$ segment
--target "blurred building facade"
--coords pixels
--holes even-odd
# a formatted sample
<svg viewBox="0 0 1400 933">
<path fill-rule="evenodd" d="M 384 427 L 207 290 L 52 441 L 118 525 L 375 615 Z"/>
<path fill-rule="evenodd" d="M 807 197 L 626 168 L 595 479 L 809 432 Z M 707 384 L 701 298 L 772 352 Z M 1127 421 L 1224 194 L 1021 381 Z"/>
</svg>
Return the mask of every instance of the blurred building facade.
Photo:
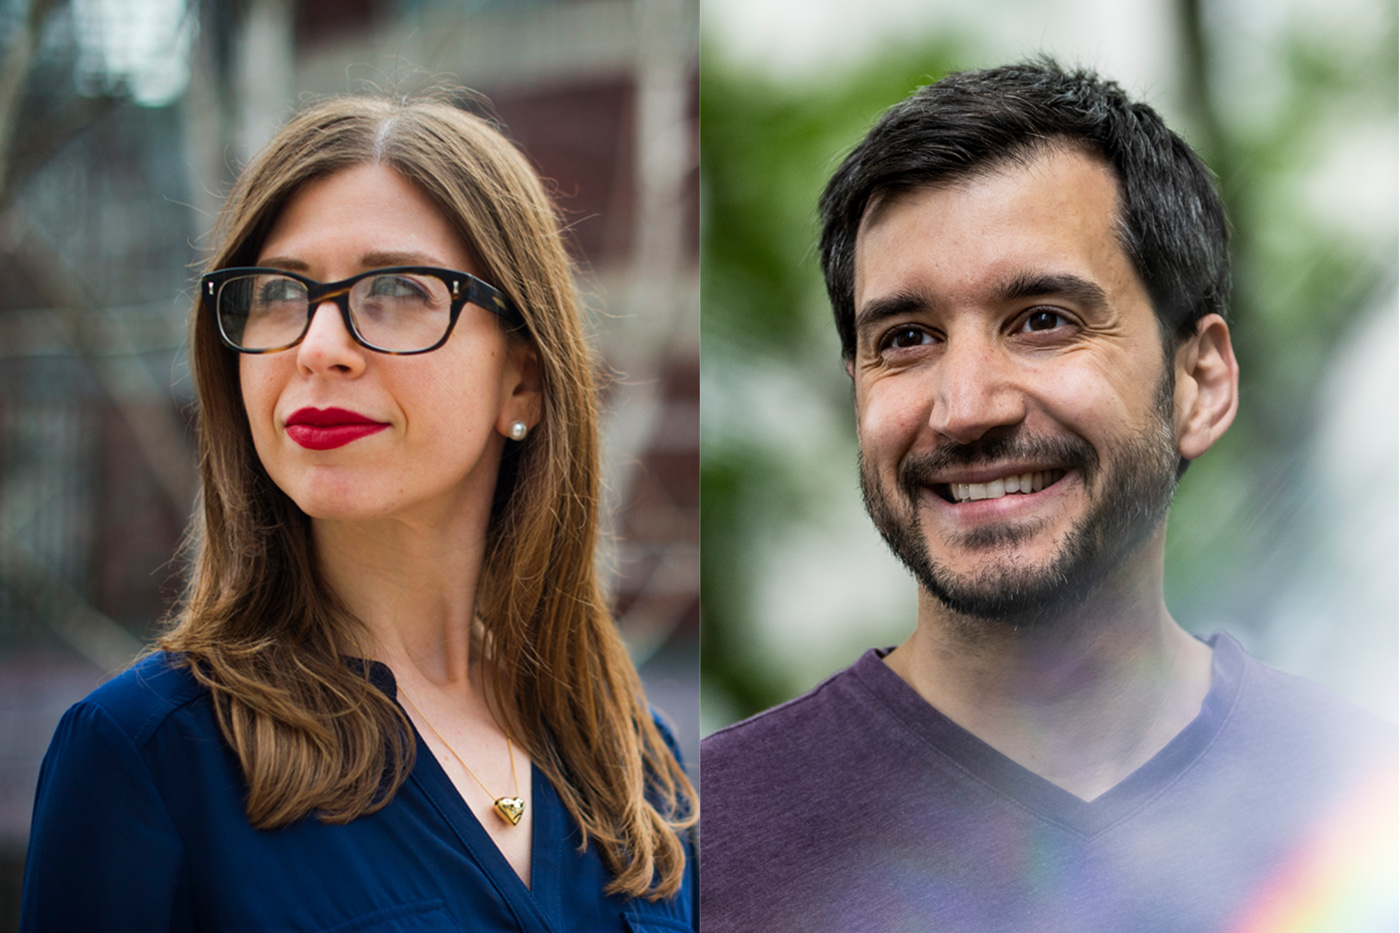
<svg viewBox="0 0 1400 933">
<path fill-rule="evenodd" d="M 0 434 L 0 855 L 0 930 L 12 925 L 37 765 L 61 711 L 121 667 L 153 636 L 184 582 L 177 551 L 195 496 L 190 380 L 183 350 L 192 289 L 214 215 L 238 168 L 308 97 L 378 90 L 401 95 L 444 84 L 472 89 L 461 105 L 497 119 L 546 177 L 565 220 L 604 386 L 608 553 L 604 556 L 622 630 L 642 668 L 655 704 L 670 713 L 693 756 L 698 737 L 695 663 L 698 643 L 698 63 L 695 0 L 576 0 L 460 3 L 443 0 L 229 0 L 3 0 L 0 4 L 0 244 Z"/>
</svg>

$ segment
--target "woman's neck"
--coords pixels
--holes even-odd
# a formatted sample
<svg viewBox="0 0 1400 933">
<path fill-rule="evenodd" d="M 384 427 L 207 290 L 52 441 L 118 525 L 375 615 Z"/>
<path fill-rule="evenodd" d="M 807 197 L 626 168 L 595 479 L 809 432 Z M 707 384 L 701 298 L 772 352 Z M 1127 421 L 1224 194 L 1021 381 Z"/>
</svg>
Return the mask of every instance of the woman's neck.
<svg viewBox="0 0 1400 933">
<path fill-rule="evenodd" d="M 398 675 L 424 679 L 447 688 L 467 689 L 471 678 L 471 642 L 475 613 L 475 597 L 484 554 L 486 522 L 484 517 L 446 523 L 426 524 L 398 520 L 339 522 L 312 520 L 318 566 L 325 581 L 364 627 L 359 639 L 364 653 L 389 665 Z"/>
</svg>

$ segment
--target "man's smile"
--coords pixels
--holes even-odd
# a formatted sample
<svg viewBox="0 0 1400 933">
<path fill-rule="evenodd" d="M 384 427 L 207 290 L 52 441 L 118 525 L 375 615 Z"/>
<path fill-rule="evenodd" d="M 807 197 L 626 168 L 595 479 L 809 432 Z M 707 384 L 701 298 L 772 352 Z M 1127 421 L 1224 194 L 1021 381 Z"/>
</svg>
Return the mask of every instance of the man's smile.
<svg viewBox="0 0 1400 933">
<path fill-rule="evenodd" d="M 1060 485 L 1071 472 L 1089 480 L 1097 473 L 1099 454 L 1088 441 L 1074 434 L 1042 435 L 997 432 L 967 444 L 946 444 L 929 451 L 909 454 L 900 463 L 897 474 L 898 484 L 912 504 L 927 495 L 956 507 L 1014 496 L 1030 496 Z"/>
<path fill-rule="evenodd" d="M 939 483 L 932 488 L 941 498 L 954 503 L 1000 498 L 1012 494 L 1027 494 L 1040 491 L 1056 482 L 1065 475 L 1065 471 L 1060 469 L 1013 473 L 990 481 L 962 483 Z"/>
</svg>

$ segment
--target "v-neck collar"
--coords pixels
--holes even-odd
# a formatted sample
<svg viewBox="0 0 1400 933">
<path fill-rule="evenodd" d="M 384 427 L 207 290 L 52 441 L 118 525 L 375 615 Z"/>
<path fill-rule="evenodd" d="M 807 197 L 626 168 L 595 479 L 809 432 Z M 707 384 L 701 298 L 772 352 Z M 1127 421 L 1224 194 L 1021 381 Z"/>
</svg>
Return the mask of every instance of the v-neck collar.
<svg viewBox="0 0 1400 933">
<path fill-rule="evenodd" d="M 1142 766 L 1093 801 L 1085 801 L 1012 760 L 960 726 L 932 706 L 881 660 L 890 649 L 867 651 L 851 669 L 860 685 L 935 753 L 952 762 L 998 794 L 1049 822 L 1088 838 L 1108 830 L 1156 798 L 1193 767 L 1220 734 L 1238 700 L 1247 658 L 1239 644 L 1229 636 L 1219 632 L 1205 642 L 1213 648 L 1211 685 L 1197 716 Z"/>
<path fill-rule="evenodd" d="M 408 779 L 435 808 L 511 910 L 521 930 L 527 933 L 553 933 L 562 927 L 562 867 L 560 847 L 548 841 L 568 838 L 569 831 L 565 808 L 550 783 L 534 765 L 530 766 L 532 795 L 531 884 L 527 886 L 497 846 L 446 773 L 410 718 L 409 722 L 417 751 L 414 768 Z M 367 660 L 369 681 L 398 703 L 396 679 L 388 666 L 376 660 Z"/>
<path fill-rule="evenodd" d="M 537 768 L 531 768 L 532 796 L 531 885 L 527 887 L 492 839 L 458 791 L 415 728 L 414 735 L 419 749 L 411 780 L 433 805 L 509 906 L 523 931 L 555 931 L 561 903 L 559 869 L 556 848 L 543 841 L 566 831 L 560 825 L 560 804 L 549 783 Z"/>
</svg>

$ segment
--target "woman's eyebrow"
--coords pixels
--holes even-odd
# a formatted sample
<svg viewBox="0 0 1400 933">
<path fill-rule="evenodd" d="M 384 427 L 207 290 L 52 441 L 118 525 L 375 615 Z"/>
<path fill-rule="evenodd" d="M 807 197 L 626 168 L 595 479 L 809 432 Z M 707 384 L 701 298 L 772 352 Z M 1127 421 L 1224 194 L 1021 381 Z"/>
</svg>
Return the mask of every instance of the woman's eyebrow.
<svg viewBox="0 0 1400 933">
<path fill-rule="evenodd" d="M 365 270 L 385 267 L 411 265 L 440 266 L 444 263 L 440 258 L 417 252 L 374 251 L 362 255 L 359 260 L 360 267 Z M 256 263 L 260 266 L 301 273 L 309 272 L 310 264 L 303 260 L 292 256 L 275 256 L 261 259 Z"/>
<path fill-rule="evenodd" d="M 363 268 L 368 269 L 391 266 L 414 265 L 441 266 L 443 262 L 440 258 L 417 252 L 400 252 L 376 251 L 362 255 L 360 262 Z"/>
<path fill-rule="evenodd" d="M 304 273 L 309 269 L 309 265 L 304 261 L 291 257 L 267 257 L 258 260 L 257 265 L 263 267 L 282 269 L 287 271 L 300 272 Z"/>
</svg>

